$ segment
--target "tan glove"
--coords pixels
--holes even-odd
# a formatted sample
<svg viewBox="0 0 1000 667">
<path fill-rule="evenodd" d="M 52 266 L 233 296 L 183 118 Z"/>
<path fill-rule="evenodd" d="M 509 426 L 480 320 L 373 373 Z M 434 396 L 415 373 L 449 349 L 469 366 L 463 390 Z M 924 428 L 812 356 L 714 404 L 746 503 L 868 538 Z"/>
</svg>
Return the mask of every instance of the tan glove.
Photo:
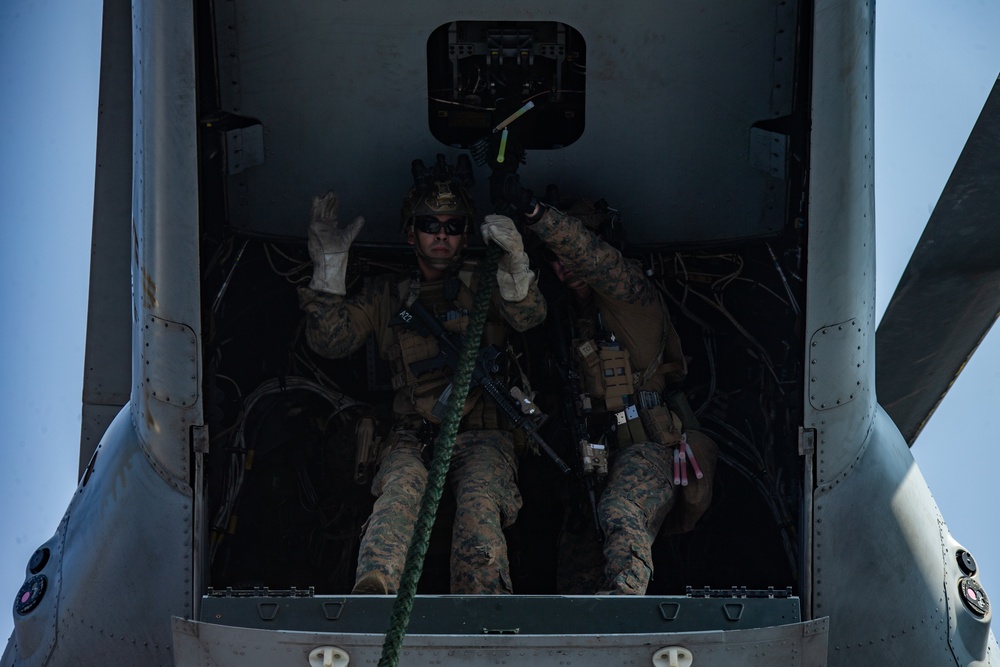
<svg viewBox="0 0 1000 667">
<path fill-rule="evenodd" d="M 495 214 L 486 216 L 481 228 L 481 234 L 486 242 L 492 241 L 505 251 L 499 261 L 497 272 L 498 288 L 503 299 L 512 302 L 521 301 L 526 297 L 531 283 L 535 276 L 529 268 L 529 261 L 523 247 L 523 241 L 511 218 Z"/>
<path fill-rule="evenodd" d="M 314 265 L 313 274 L 309 287 L 314 290 L 339 295 L 346 295 L 346 275 L 349 247 L 365 223 L 364 217 L 359 216 L 343 229 L 338 228 L 339 197 L 336 192 L 329 191 L 322 197 L 313 197 L 311 219 L 308 232 L 308 250 Z"/>
</svg>

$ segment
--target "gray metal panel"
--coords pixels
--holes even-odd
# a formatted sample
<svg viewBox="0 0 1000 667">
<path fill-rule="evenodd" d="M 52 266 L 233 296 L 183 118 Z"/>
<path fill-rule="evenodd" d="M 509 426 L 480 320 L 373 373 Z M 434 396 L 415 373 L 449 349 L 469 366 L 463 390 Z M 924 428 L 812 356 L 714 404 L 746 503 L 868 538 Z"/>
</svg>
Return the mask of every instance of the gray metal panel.
<svg viewBox="0 0 1000 667">
<path fill-rule="evenodd" d="M 815 410 L 831 409 L 854 400 L 860 393 L 859 388 L 868 378 L 869 364 L 864 355 L 870 348 L 865 339 L 866 330 L 860 326 L 858 320 L 852 320 L 821 328 L 811 337 L 808 350 L 809 362 L 807 367 L 810 375 L 808 389 L 809 402 Z"/>
<path fill-rule="evenodd" d="M 653 661 L 663 648 L 674 646 L 690 651 L 695 667 L 775 667 L 824 667 L 827 663 L 827 643 L 829 620 L 825 619 L 758 629 L 665 634 L 580 635 L 407 635 L 400 656 L 399 665 L 437 665 L 494 666 L 498 664 L 600 666 L 622 664 L 669 666 L 668 660 Z M 216 667 L 272 667 L 276 665 L 308 665 L 310 653 L 320 647 L 335 646 L 348 661 L 339 664 L 361 665 L 375 664 L 380 656 L 384 637 L 380 634 L 339 634 L 256 630 L 201 623 L 173 618 L 174 648 L 177 667 L 212 665 Z"/>
<path fill-rule="evenodd" d="M 84 403 L 82 412 L 80 457 L 79 466 L 79 478 L 82 476 L 108 426 L 125 406 L 107 405 L 93 405 Z"/>
<path fill-rule="evenodd" d="M 145 336 L 148 348 L 139 352 L 144 378 L 144 383 L 148 389 L 150 398 L 172 405 L 186 407 L 194 403 L 200 393 L 197 335 L 191 327 L 150 315 L 144 320 L 148 324 Z"/>
<path fill-rule="evenodd" d="M 449 634 L 516 633 L 521 635 L 622 634 L 700 632 L 768 627 L 798 622 L 801 618 L 798 597 L 739 597 L 629 596 L 447 596 L 419 596 L 415 599 L 408 627 L 409 634 Z M 199 619 L 204 622 L 249 628 L 358 634 L 387 632 L 395 596 L 235 596 L 221 594 L 203 598 Z"/>
<path fill-rule="evenodd" d="M 177 488 L 165 482 L 142 451 L 127 409 L 109 427 L 96 454 L 95 465 L 85 474 L 53 539 L 46 543 L 52 554 L 40 573 L 49 577 L 49 587 L 36 608 L 23 617 L 15 613 L 16 665 L 173 665 L 170 630 L 166 620 L 172 615 L 192 616 L 192 494 L 190 488 Z"/>
<path fill-rule="evenodd" d="M 132 255 L 133 357 L 131 405 L 141 442 L 163 476 L 179 486 L 190 482 L 190 428 L 204 424 L 200 396 L 201 334 L 197 131 L 195 95 L 193 6 L 163 0 L 135 1 L 133 36 L 135 64 L 133 107 L 133 216 L 134 251 Z M 165 326 L 175 333 L 163 334 Z"/>
<path fill-rule="evenodd" d="M 549 181 L 558 183 L 564 192 L 603 197 L 626 210 L 630 241 L 642 243 L 756 235 L 780 229 L 783 183 L 750 164 L 751 125 L 791 113 L 796 3 L 769 0 L 702 3 L 630 2 L 611 12 L 605 4 L 559 0 L 540 4 L 521 0 L 484 7 L 456 0 L 434 3 L 358 2 L 273 4 L 262 0 L 240 0 L 221 4 L 218 17 L 223 109 L 262 122 L 265 162 L 228 178 L 230 218 L 237 227 L 275 234 L 304 236 L 311 196 L 338 188 L 345 217 L 363 213 L 369 221 L 360 238 L 364 241 L 396 240 L 400 200 L 410 186 L 409 161 L 443 152 L 453 159 L 456 153 L 433 139 L 427 127 L 426 39 L 435 28 L 454 20 L 562 21 L 581 32 L 587 43 L 586 128 L 581 139 L 565 149 L 530 152 L 522 173 L 526 183 L 541 191 Z M 486 168 L 477 173 L 479 207 L 486 212 Z"/>
<path fill-rule="evenodd" d="M 90 279 L 83 388 L 83 419 L 81 434 L 79 471 L 81 475 L 111 418 L 128 402 L 131 380 L 130 254 L 132 185 L 131 156 L 132 102 L 131 6 L 129 0 L 106 0 L 104 5 L 93 219 L 90 264 Z"/>
<path fill-rule="evenodd" d="M 990 94 L 884 314 L 877 332 L 878 396 L 881 403 L 911 445 L 1000 313 L 1000 82 L 996 82 Z"/>
<path fill-rule="evenodd" d="M 833 408 L 804 401 L 804 427 L 816 430 L 815 483 L 812 530 L 812 615 L 832 618 L 830 642 L 831 663 L 841 665 L 964 665 L 996 655 L 997 645 L 989 631 L 989 619 L 973 619 L 959 598 L 956 548 L 900 433 L 874 401 L 874 309 L 873 74 L 874 4 L 865 0 L 816 0 L 815 11 L 808 235 L 806 340 L 812 341 L 833 325 L 852 324 L 832 350 L 842 360 L 825 368 L 815 384 L 826 388 L 825 398 L 843 401 Z M 848 392 L 851 381 L 861 383 L 853 399 Z M 804 379 L 809 387 L 814 372 L 811 363 Z"/>
<path fill-rule="evenodd" d="M 996 641 L 990 633 L 991 614 L 979 619 L 962 603 L 958 585 L 962 576 L 956 555 L 961 546 L 952 539 L 905 442 L 885 412 L 878 410 L 874 429 L 851 468 L 817 489 L 815 502 L 814 545 L 814 613 L 834 619 L 830 637 L 831 663 L 849 665 L 970 665 L 976 660 L 988 660 L 988 650 L 998 656 Z"/>
<path fill-rule="evenodd" d="M 807 365 L 804 386 L 811 388 L 804 402 L 803 426 L 816 430 L 816 484 L 826 484 L 852 465 L 871 427 L 876 407 L 874 392 L 874 332 L 875 260 L 873 132 L 874 5 L 864 0 L 818 0 L 814 12 L 814 42 L 808 224 L 808 253 L 805 339 L 810 342 L 810 361 L 814 361 L 812 346 L 828 327 L 850 322 L 850 330 L 822 354 L 832 354 L 837 363 Z M 812 402 L 812 387 L 827 387 L 822 395 L 831 399 L 834 407 Z M 863 364 L 846 371 L 845 363 Z"/>
</svg>

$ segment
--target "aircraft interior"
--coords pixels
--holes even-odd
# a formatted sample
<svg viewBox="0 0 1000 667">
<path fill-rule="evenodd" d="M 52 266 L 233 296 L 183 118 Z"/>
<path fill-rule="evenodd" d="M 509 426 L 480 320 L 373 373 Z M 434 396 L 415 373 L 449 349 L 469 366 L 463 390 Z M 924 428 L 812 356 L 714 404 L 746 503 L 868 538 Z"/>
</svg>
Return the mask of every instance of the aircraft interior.
<svg viewBox="0 0 1000 667">
<path fill-rule="evenodd" d="M 803 463 L 798 449 L 802 406 L 805 237 L 804 101 L 808 91 L 798 54 L 810 52 L 793 3 L 774 3 L 774 12 L 728 8 L 726 17 L 673 7 L 670 22 L 654 10 L 609 18 L 596 8 L 580 10 L 574 21 L 526 20 L 483 20 L 451 3 L 392 16 L 384 7 L 364 7 L 348 26 L 335 6 L 306 8 L 241 2 L 197 3 L 204 394 L 210 442 L 205 485 L 210 539 L 205 585 L 213 590 L 293 590 L 346 595 L 353 584 L 359 538 L 370 511 L 374 453 L 391 424 L 389 371 L 371 343 L 344 360 L 325 360 L 307 348 L 296 290 L 312 275 L 305 240 L 311 197 L 335 188 L 340 194 L 342 223 L 363 214 L 369 222 L 351 250 L 347 289 L 355 291 L 374 275 L 413 267 L 412 250 L 398 233 L 400 203 L 410 185 L 410 161 L 469 155 L 474 161 L 478 212 L 490 213 L 487 160 L 495 160 L 499 145 L 494 127 L 531 100 L 533 107 L 508 125 L 507 146 L 524 183 L 540 194 L 552 182 L 564 196 L 603 199 L 620 212 L 622 253 L 639 261 L 664 295 L 690 364 L 683 390 L 701 427 L 720 447 L 712 506 L 689 533 L 660 532 L 650 595 L 695 595 L 736 589 L 797 596 L 802 555 Z M 563 477 L 546 455 L 523 454 L 518 477 L 525 504 L 508 537 L 515 594 L 557 594 L 559 533 L 566 531 L 593 545 L 594 526 L 574 475 Z M 449 499 L 444 496 L 418 593 L 448 593 Z M 542 409 L 559 393 L 544 365 L 525 353 L 519 361 L 538 387 Z M 569 462 L 565 419 L 554 410 L 539 432 Z M 616 43 L 615 35 L 639 34 L 643 20 L 665 26 L 661 43 Z M 656 66 L 692 50 L 701 55 L 699 71 Z M 541 334 L 531 330 L 513 339 L 515 351 L 532 350 Z M 669 96 L 632 95 L 653 79 Z M 484 254 L 478 231 L 470 236 L 469 256 Z M 733 75 L 726 64 L 742 59 L 745 68 Z M 363 26 L 381 22 L 378 35 Z"/>
</svg>

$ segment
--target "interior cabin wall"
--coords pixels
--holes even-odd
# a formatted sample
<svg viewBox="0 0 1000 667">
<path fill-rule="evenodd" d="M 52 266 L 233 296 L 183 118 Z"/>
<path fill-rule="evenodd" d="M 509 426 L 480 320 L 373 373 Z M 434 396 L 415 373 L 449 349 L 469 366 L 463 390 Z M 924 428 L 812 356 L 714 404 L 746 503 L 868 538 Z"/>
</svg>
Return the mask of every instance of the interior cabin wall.
<svg viewBox="0 0 1000 667">
<path fill-rule="evenodd" d="M 798 159 L 787 140 L 794 105 L 798 3 L 781 0 L 730 0 L 707 3 L 631 2 L 619 12 L 601 3 L 551 0 L 543 4 L 522 0 L 484 6 L 451 0 L 428 3 L 360 2 L 274 4 L 265 0 L 228 0 L 214 3 L 220 130 L 228 133 L 221 154 L 227 160 L 226 201 L 230 222 L 242 231 L 302 237 L 311 196 L 337 188 L 345 215 L 368 217 L 360 240 L 384 242 L 397 239 L 399 199 L 409 186 L 410 160 L 432 160 L 439 151 L 453 160 L 469 137 L 442 143 L 431 131 L 448 109 L 428 103 L 436 97 L 456 101 L 438 82 L 451 80 L 451 60 L 433 48 L 436 31 L 449 24 L 506 26 L 538 24 L 539 32 L 528 46 L 531 74 L 547 80 L 546 88 L 564 85 L 555 96 L 529 86 L 536 108 L 510 126 L 513 134 L 541 123 L 544 134 L 557 135 L 563 125 L 546 115 L 552 107 L 572 103 L 584 116 L 582 136 L 565 147 L 531 151 L 521 173 L 537 190 L 552 182 L 579 196 L 603 198 L 632 212 L 634 242 L 648 244 L 768 235 L 781 232 L 789 176 L 787 163 Z M 575 60 L 563 64 L 564 77 L 552 79 L 546 51 L 551 23 L 561 23 L 581 38 L 569 45 Z M 452 108 L 456 118 L 495 113 L 496 98 L 462 94 Z M 488 209 L 487 169 L 477 172 L 476 198 L 484 211 Z M 585 89 L 578 86 L 580 71 L 585 72 Z M 470 36 L 469 49 L 481 44 Z"/>
</svg>

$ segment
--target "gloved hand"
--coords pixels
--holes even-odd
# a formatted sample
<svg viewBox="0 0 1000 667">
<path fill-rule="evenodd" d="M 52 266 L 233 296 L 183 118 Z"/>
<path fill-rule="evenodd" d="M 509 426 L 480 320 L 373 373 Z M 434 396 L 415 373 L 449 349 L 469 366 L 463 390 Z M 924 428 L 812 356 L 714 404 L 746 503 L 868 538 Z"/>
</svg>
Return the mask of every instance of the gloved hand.
<svg viewBox="0 0 1000 667">
<path fill-rule="evenodd" d="M 349 247 L 365 223 L 364 217 L 359 216 L 343 229 L 338 228 L 339 197 L 335 192 L 329 191 L 322 197 L 313 197 L 311 219 L 308 232 L 308 250 L 314 265 L 313 276 L 309 285 L 311 289 L 338 295 L 346 295 L 346 273 Z"/>
<path fill-rule="evenodd" d="M 502 215 L 487 215 L 481 227 L 482 236 L 487 243 L 492 241 L 504 250 L 504 255 L 500 258 L 496 275 L 501 296 L 506 301 L 515 302 L 523 300 L 527 294 L 534 274 L 529 268 L 529 260 L 523 246 L 523 239 L 510 218 Z"/>
<path fill-rule="evenodd" d="M 521 186 L 519 176 L 515 173 L 508 173 L 496 172 L 490 177 L 491 187 L 491 198 L 495 204 L 502 203 L 513 212 L 528 215 L 534 211 L 539 202 L 531 190 Z"/>
</svg>

